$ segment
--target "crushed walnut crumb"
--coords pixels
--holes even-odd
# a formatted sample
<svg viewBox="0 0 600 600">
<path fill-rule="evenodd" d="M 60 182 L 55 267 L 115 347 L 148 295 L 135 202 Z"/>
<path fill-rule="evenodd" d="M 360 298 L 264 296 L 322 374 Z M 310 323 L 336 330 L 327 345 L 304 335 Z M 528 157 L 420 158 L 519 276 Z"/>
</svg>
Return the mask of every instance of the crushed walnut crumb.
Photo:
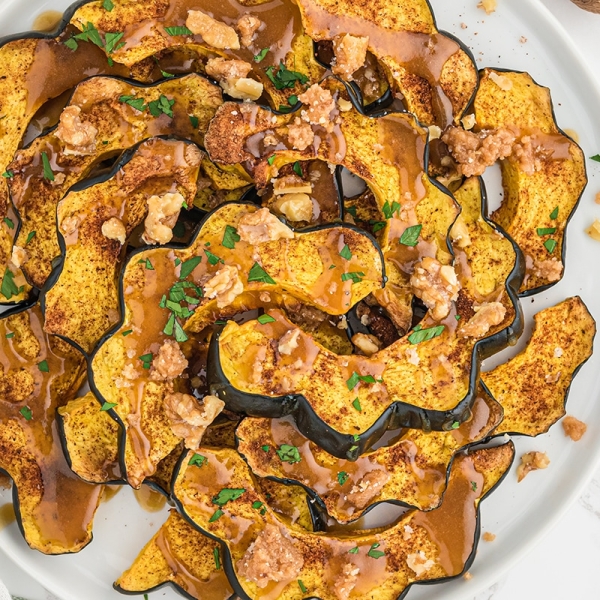
<svg viewBox="0 0 600 600">
<path fill-rule="evenodd" d="M 491 71 L 489 74 L 489 79 L 499 87 L 503 91 L 509 91 L 513 88 L 513 83 L 511 79 L 504 75 Z"/>
<path fill-rule="evenodd" d="M 16 268 L 20 268 L 28 259 L 28 255 L 26 250 L 16 245 L 14 245 L 12 249 L 11 259 L 10 261 Z"/>
<path fill-rule="evenodd" d="M 334 591 L 338 599 L 339 600 L 347 600 L 354 589 L 358 581 L 358 576 L 361 569 L 352 563 L 346 563 L 343 568 L 341 573 L 335 579 Z"/>
<path fill-rule="evenodd" d="M 240 220 L 237 228 L 241 241 L 254 245 L 285 239 L 293 239 L 294 235 L 293 231 L 282 222 L 266 208 L 262 208 L 255 212 L 244 215 Z"/>
<path fill-rule="evenodd" d="M 464 573 L 463 578 L 464 580 L 469 581 L 473 578 L 473 575 L 468 571 Z"/>
<path fill-rule="evenodd" d="M 60 228 L 64 236 L 69 236 L 73 234 L 78 228 L 81 222 L 80 217 L 76 216 L 70 216 L 63 219 Z"/>
<path fill-rule="evenodd" d="M 127 232 L 124 224 L 118 217 L 112 217 L 103 223 L 101 229 L 102 234 L 108 239 L 118 241 L 121 245 L 125 244 Z"/>
<path fill-rule="evenodd" d="M 298 348 L 301 331 L 299 328 L 295 328 L 286 332 L 280 339 L 278 343 L 278 352 L 283 355 L 291 355 L 294 350 Z"/>
<path fill-rule="evenodd" d="M 332 64 L 332 72 L 347 81 L 351 81 L 353 74 L 365 64 L 369 42 L 369 37 L 356 36 L 349 34 L 336 36 L 333 41 L 333 47 L 335 58 Z"/>
<path fill-rule="evenodd" d="M 453 302 L 457 299 L 460 286 L 454 267 L 442 264 L 434 258 L 426 257 L 415 265 L 414 273 L 409 281 L 415 295 L 421 299 L 432 312 L 432 318 L 437 321 L 441 321 L 448 316 Z"/>
<path fill-rule="evenodd" d="M 490 532 L 485 532 L 482 537 L 484 541 L 488 542 L 492 542 L 496 539 L 496 535 Z"/>
<path fill-rule="evenodd" d="M 186 25 L 195 35 L 201 35 L 205 43 L 217 49 L 223 49 L 240 50 L 240 41 L 234 28 L 214 19 L 204 12 L 197 10 L 189 10 Z"/>
<path fill-rule="evenodd" d="M 182 375 L 184 371 L 188 366 L 188 362 L 176 341 L 168 339 L 163 343 L 158 352 L 153 358 L 150 376 L 151 380 L 166 381 L 170 381 Z"/>
<path fill-rule="evenodd" d="M 216 272 L 214 276 L 204 283 L 203 288 L 205 297 L 209 299 L 216 299 L 218 308 L 223 308 L 232 304 L 236 297 L 243 293 L 244 286 L 239 274 L 238 270 L 235 266 L 225 265 Z"/>
<path fill-rule="evenodd" d="M 167 394 L 165 401 L 165 410 L 170 421 L 173 433 L 184 440 L 187 449 L 196 450 L 199 446 L 206 430 L 223 410 L 225 403 L 215 396 L 209 395 L 200 400 L 188 394 L 180 393 Z"/>
<path fill-rule="evenodd" d="M 570 416 L 566 416 L 562 421 L 562 424 L 565 435 L 570 438 L 574 441 L 579 441 L 587 431 L 587 425 L 583 422 L 574 417 Z"/>
<path fill-rule="evenodd" d="M 147 200 L 148 212 L 145 222 L 145 230 L 142 238 L 145 243 L 150 245 L 161 244 L 165 244 L 171 241 L 173 237 L 173 230 L 185 201 L 184 197 L 179 193 L 168 193 L 161 196 L 152 196 Z"/>
<path fill-rule="evenodd" d="M 474 307 L 475 313 L 460 329 L 460 333 L 464 336 L 478 338 L 486 335 L 491 328 L 498 325 L 503 321 L 506 314 L 506 309 L 502 303 L 498 302 L 490 302 Z"/>
<path fill-rule="evenodd" d="M 386 484 L 390 477 L 389 473 L 383 470 L 375 470 L 368 473 L 354 485 L 346 497 L 346 501 L 358 509 L 362 509 L 369 505 L 373 499 L 380 495 L 383 486 Z"/>
<path fill-rule="evenodd" d="M 517 469 L 517 474 L 518 482 L 520 482 L 532 471 L 545 469 L 550 465 L 550 461 L 546 453 L 545 453 L 535 451 L 524 454 L 521 458 L 521 463 Z"/>
<path fill-rule="evenodd" d="M 450 236 L 454 245 L 455 245 L 459 248 L 463 249 L 467 247 L 471 244 L 471 240 L 468 228 L 466 224 L 462 215 L 459 215 L 455 221 L 450 231 Z"/>
<path fill-rule="evenodd" d="M 319 84 L 314 84 L 302 94 L 298 96 L 299 101 L 307 107 L 301 111 L 302 120 L 312 125 L 319 125 L 329 132 L 333 131 L 334 122 L 331 117 L 331 113 L 336 110 L 336 104 L 330 91 L 321 87 Z"/>
<path fill-rule="evenodd" d="M 74 106 L 67 106 L 61 114 L 59 124 L 54 135 L 65 144 L 64 154 L 77 155 L 89 155 L 94 153 L 96 148 L 96 137 L 98 133 L 98 129 L 88 122 L 83 121 L 81 117 L 81 108 Z"/>
<path fill-rule="evenodd" d="M 251 46 L 257 31 L 261 28 L 262 24 L 261 20 L 256 16 L 249 14 L 245 14 L 239 18 L 235 26 L 240 36 L 241 45 L 247 48 Z"/>
<path fill-rule="evenodd" d="M 288 140 L 293 149 L 303 151 L 314 143 L 315 136 L 314 132 L 309 123 L 303 121 L 297 116 L 292 123 L 288 125 Z"/>
<path fill-rule="evenodd" d="M 542 261 L 534 261 L 533 268 L 532 270 L 534 275 L 542 279 L 552 282 L 559 281 L 563 272 L 563 262 L 554 258 L 553 259 Z"/>
<path fill-rule="evenodd" d="M 406 559 L 407 564 L 410 569 L 415 572 L 416 576 L 419 577 L 424 574 L 432 568 L 435 564 L 434 560 L 428 559 L 422 550 L 416 553 L 409 554 Z"/>
</svg>

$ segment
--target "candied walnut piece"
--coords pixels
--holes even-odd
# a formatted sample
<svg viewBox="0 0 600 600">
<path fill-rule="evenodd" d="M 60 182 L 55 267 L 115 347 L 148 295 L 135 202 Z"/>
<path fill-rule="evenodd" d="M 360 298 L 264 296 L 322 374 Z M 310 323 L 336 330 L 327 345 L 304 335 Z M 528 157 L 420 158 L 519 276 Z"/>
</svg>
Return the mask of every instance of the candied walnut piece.
<svg viewBox="0 0 600 600">
<path fill-rule="evenodd" d="M 168 193 L 161 196 L 152 196 L 147 200 L 148 208 L 148 214 L 145 220 L 145 231 L 142 237 L 143 241 L 149 245 L 160 244 L 165 244 L 171 241 L 173 237 L 173 232 L 172 230 L 176 223 L 185 199 L 180 193 Z"/>
<path fill-rule="evenodd" d="M 60 115 L 60 121 L 55 133 L 56 137 L 62 141 L 65 145 L 64 154 L 79 155 L 89 155 L 95 152 L 98 129 L 88 122 L 84 122 L 81 118 L 81 109 L 76 106 L 67 106 Z"/>
<path fill-rule="evenodd" d="M 111 218 L 104 222 L 101 229 L 103 235 L 107 238 L 111 240 L 116 240 L 122 245 L 124 245 L 126 240 L 126 234 L 127 234 L 125 226 L 119 218 L 115 217 L 111 217 Z"/>
<path fill-rule="evenodd" d="M 532 175 L 537 171 L 541 170 L 543 160 L 547 159 L 547 151 L 546 154 L 540 144 L 536 144 L 531 136 L 523 136 L 519 141 L 514 144 L 512 156 L 517 160 L 522 171 L 528 175 Z"/>
<path fill-rule="evenodd" d="M 365 64 L 369 41 L 369 37 L 354 36 L 350 34 L 334 37 L 333 46 L 335 57 L 335 61 L 332 67 L 332 72 L 347 81 L 351 81 L 354 73 Z"/>
<path fill-rule="evenodd" d="M 468 228 L 462 216 L 463 215 L 459 215 L 452 227 L 450 231 L 450 236 L 453 243 L 459 248 L 463 249 L 467 247 L 471 244 L 471 240 Z"/>
<path fill-rule="evenodd" d="M 241 240 L 250 244 L 255 245 L 283 239 L 293 239 L 294 235 L 293 231 L 282 222 L 265 207 L 255 212 L 245 215 L 240 219 L 237 229 Z"/>
<path fill-rule="evenodd" d="M 224 91 L 229 95 L 234 98 L 245 100 L 257 100 L 261 96 L 264 89 L 262 83 L 247 77 L 252 69 L 252 65 L 246 61 L 238 60 L 228 60 L 220 57 L 211 59 L 206 63 L 206 73 L 217 80 Z"/>
<path fill-rule="evenodd" d="M 292 355 L 293 350 L 297 349 L 299 345 L 298 341 L 301 332 L 299 328 L 287 331 L 280 339 L 278 343 L 278 350 L 280 354 L 285 355 Z"/>
<path fill-rule="evenodd" d="M 293 174 L 291 175 L 285 175 L 276 179 L 273 185 L 274 192 L 276 195 L 295 194 L 299 194 L 301 193 L 308 194 L 312 193 L 313 189 L 312 184 L 306 181 L 297 175 Z"/>
<path fill-rule="evenodd" d="M 293 123 L 288 125 L 288 140 L 294 149 L 301 151 L 303 151 L 314 143 L 315 136 L 311 126 L 307 123 L 302 121 L 299 117 L 296 117 Z"/>
<path fill-rule="evenodd" d="M 281 196 L 274 204 L 274 208 L 286 217 L 290 221 L 294 222 L 311 221 L 313 216 L 314 208 L 312 200 L 306 193 L 292 193 Z"/>
<path fill-rule="evenodd" d="M 180 393 L 173 393 L 166 396 L 165 401 L 165 409 L 168 417 L 171 422 L 171 429 L 175 435 L 184 439 L 186 449 L 196 450 L 199 446 L 206 430 L 223 410 L 225 403 L 215 396 L 209 395 L 200 400 L 188 394 Z"/>
<path fill-rule="evenodd" d="M 346 563 L 343 568 L 341 573 L 335 580 L 334 592 L 339 600 L 347 600 L 354 589 L 358 581 L 358 576 L 361 569 L 352 563 Z"/>
<path fill-rule="evenodd" d="M 583 422 L 571 416 L 566 416 L 562 421 L 562 425 L 564 430 L 565 436 L 570 437 L 574 441 L 579 441 L 587 431 L 587 425 Z"/>
<path fill-rule="evenodd" d="M 406 560 L 408 566 L 411 570 L 415 572 L 416 576 L 419 577 L 424 574 L 432 568 L 436 563 L 432 560 L 427 558 L 427 557 L 423 551 L 418 551 L 420 552 L 409 554 Z"/>
<path fill-rule="evenodd" d="M 298 96 L 299 101 L 308 107 L 300 112 L 303 120 L 313 125 L 319 125 L 330 132 L 333 130 L 334 122 L 331 117 L 332 111 L 336 110 L 336 104 L 330 91 L 321 87 L 319 84 L 314 84 L 302 94 Z"/>
<path fill-rule="evenodd" d="M 82 220 L 77 216 L 70 216 L 63 219 L 61 226 L 61 230 L 64 236 L 69 236 L 73 234 L 78 228 Z"/>
<path fill-rule="evenodd" d="M 239 575 L 255 583 L 260 589 L 264 588 L 271 582 L 291 581 L 297 578 L 304 564 L 304 559 L 301 552 L 296 548 L 293 541 L 277 526 L 268 523 L 237 564 Z"/>
<path fill-rule="evenodd" d="M 16 268 L 20 268 L 28 259 L 28 255 L 25 249 L 15 245 L 12 250 L 11 258 L 11 262 Z"/>
<path fill-rule="evenodd" d="M 477 7 L 482 9 L 485 10 L 486 14 L 491 14 L 495 12 L 497 8 L 497 0 L 482 0 L 478 3 Z"/>
<path fill-rule="evenodd" d="M 195 35 L 201 35 L 206 43 L 211 46 L 218 49 L 225 49 L 240 50 L 240 45 L 239 37 L 234 28 L 214 19 L 202 11 L 196 10 L 189 10 L 186 25 Z"/>
<path fill-rule="evenodd" d="M 123 369 L 120 377 L 115 378 L 115 384 L 117 388 L 128 388 L 133 386 L 133 382 L 139 375 L 139 373 L 132 364 L 127 364 Z"/>
<path fill-rule="evenodd" d="M 487 334 L 491 327 L 498 325 L 502 322 L 506 314 L 506 309 L 502 303 L 498 302 L 492 302 L 483 304 L 478 307 L 474 307 L 475 313 L 460 329 L 460 333 L 464 336 L 478 338 Z"/>
<path fill-rule="evenodd" d="M 152 380 L 170 381 L 182 375 L 184 371 L 188 366 L 188 362 L 176 341 L 168 339 L 162 345 L 153 360 L 150 376 Z"/>
<path fill-rule="evenodd" d="M 496 535 L 492 533 L 488 532 L 485 532 L 482 537 L 484 541 L 488 542 L 492 542 L 496 539 Z"/>
<path fill-rule="evenodd" d="M 506 91 L 510 91 L 513 86 L 513 82 L 509 78 L 505 76 L 492 71 L 489 75 L 490 80 L 494 82 L 501 90 Z"/>
<path fill-rule="evenodd" d="M 415 270 L 410 280 L 410 284 L 414 292 L 432 312 L 433 319 L 439 321 L 447 317 L 451 309 L 452 304 L 458 297 L 460 285 L 453 267 L 444 265 L 435 259 L 426 257 L 415 265 Z"/>
<path fill-rule="evenodd" d="M 369 505 L 373 499 L 377 497 L 381 492 L 381 488 L 386 484 L 389 479 L 389 474 L 382 470 L 376 470 L 368 473 L 360 480 L 356 483 L 346 497 L 347 501 L 358 509 L 362 509 Z"/>
<path fill-rule="evenodd" d="M 203 285 L 204 297 L 211 299 L 216 298 L 218 307 L 221 308 L 231 305 L 235 298 L 244 292 L 244 287 L 243 283 L 239 275 L 239 270 L 234 266 L 226 265 L 217 271 L 215 275 Z"/>
<path fill-rule="evenodd" d="M 502 128 L 492 131 L 483 131 L 479 133 L 474 133 L 452 126 L 443 134 L 442 139 L 448 146 L 453 157 L 458 164 L 459 173 L 467 177 L 482 175 L 487 167 L 493 165 L 497 160 L 506 158 L 512 154 L 513 146 L 516 140 L 516 134 L 508 128 Z"/>
<path fill-rule="evenodd" d="M 562 275 L 563 269 L 563 262 L 554 258 L 553 259 L 542 261 L 535 261 L 533 267 L 533 274 L 540 278 L 548 280 L 550 282 L 559 281 Z"/>
<path fill-rule="evenodd" d="M 245 14 L 239 18 L 235 26 L 240 36 L 241 45 L 247 48 L 252 45 L 255 34 L 261 27 L 262 23 L 258 17 L 250 14 Z"/>
<path fill-rule="evenodd" d="M 545 453 L 535 451 L 524 454 L 521 458 L 521 463 L 518 467 L 517 472 L 518 482 L 520 482 L 527 476 L 529 472 L 542 469 L 546 469 L 549 465 L 550 461 L 546 453 Z"/>
<path fill-rule="evenodd" d="M 360 352 L 366 356 L 371 356 L 377 352 L 381 349 L 381 343 L 375 335 L 360 333 L 356 333 L 358 334 L 353 335 L 351 339 L 352 343 L 360 350 Z"/>
</svg>

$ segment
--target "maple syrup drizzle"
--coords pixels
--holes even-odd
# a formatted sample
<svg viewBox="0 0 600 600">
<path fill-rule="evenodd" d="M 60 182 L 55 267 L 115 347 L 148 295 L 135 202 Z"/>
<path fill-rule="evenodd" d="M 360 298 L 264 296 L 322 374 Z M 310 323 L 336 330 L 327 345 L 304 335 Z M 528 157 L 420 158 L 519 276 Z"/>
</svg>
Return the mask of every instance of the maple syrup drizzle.
<svg viewBox="0 0 600 600">
<path fill-rule="evenodd" d="M 39 14 L 34 20 L 32 28 L 34 31 L 47 32 L 53 32 L 62 20 L 64 14 L 59 11 L 53 10 L 48 10 Z"/>
</svg>

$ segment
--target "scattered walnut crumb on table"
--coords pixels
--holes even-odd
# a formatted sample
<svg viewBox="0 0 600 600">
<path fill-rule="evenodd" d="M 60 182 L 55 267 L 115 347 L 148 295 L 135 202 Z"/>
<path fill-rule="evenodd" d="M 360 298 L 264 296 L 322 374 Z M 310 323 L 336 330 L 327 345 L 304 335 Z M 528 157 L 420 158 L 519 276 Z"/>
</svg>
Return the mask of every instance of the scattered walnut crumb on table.
<svg viewBox="0 0 600 600">
<path fill-rule="evenodd" d="M 483 536 L 482 537 L 484 541 L 488 542 L 492 542 L 496 539 L 496 535 L 490 532 L 484 532 Z"/>
<path fill-rule="evenodd" d="M 473 575 L 468 571 L 464 573 L 463 578 L 464 580 L 469 581 L 472 579 L 473 579 Z"/>
<path fill-rule="evenodd" d="M 481 0 L 477 5 L 477 7 L 482 9 L 485 10 L 486 14 L 491 14 L 495 12 L 497 8 L 497 0 Z"/>
<path fill-rule="evenodd" d="M 521 464 L 518 466 L 517 471 L 518 482 L 520 482 L 532 471 L 545 469 L 550 465 L 550 461 L 546 453 L 545 453 L 535 451 L 524 454 L 521 458 Z"/>
<path fill-rule="evenodd" d="M 583 422 L 574 417 L 570 416 L 565 416 L 562 421 L 562 425 L 564 430 L 565 436 L 569 437 L 576 442 L 580 440 L 587 431 L 587 425 Z"/>
</svg>

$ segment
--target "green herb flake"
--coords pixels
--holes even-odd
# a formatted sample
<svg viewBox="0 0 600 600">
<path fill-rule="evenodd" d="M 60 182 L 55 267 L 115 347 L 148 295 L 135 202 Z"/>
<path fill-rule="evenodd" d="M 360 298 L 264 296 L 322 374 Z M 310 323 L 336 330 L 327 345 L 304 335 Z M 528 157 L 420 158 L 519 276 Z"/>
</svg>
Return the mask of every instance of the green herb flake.
<svg viewBox="0 0 600 600">
<path fill-rule="evenodd" d="M 277 71 L 275 73 L 275 67 L 271 66 L 266 69 L 266 74 L 277 90 L 280 90 L 288 88 L 293 88 L 297 82 L 304 85 L 308 82 L 309 78 L 304 74 L 287 69 L 283 61 L 281 61 Z"/>
<path fill-rule="evenodd" d="M 477 487 L 477 483 L 472 481 L 471 483 L 471 487 L 473 492 L 477 491 L 478 485 Z"/>
<path fill-rule="evenodd" d="M 127 95 L 123 95 L 119 97 L 119 102 L 126 104 L 141 112 L 143 112 L 147 107 L 145 103 L 143 98 L 136 98 L 135 96 Z"/>
<path fill-rule="evenodd" d="M 198 129 L 199 125 L 199 118 L 193 115 L 189 115 L 190 122 L 191 124 L 194 129 Z"/>
<path fill-rule="evenodd" d="M 50 162 L 48 156 L 46 152 L 42 152 L 41 154 L 43 169 L 43 177 L 48 181 L 54 181 L 55 177 L 51 167 Z"/>
<path fill-rule="evenodd" d="M 457 315 L 459 314 L 455 315 L 455 318 L 458 322 L 461 318 L 461 315 Z"/>
<path fill-rule="evenodd" d="M 296 95 L 290 95 L 288 99 L 288 104 L 293 107 L 297 105 L 299 101 L 298 96 Z"/>
<path fill-rule="evenodd" d="M 107 53 L 111 54 L 116 51 L 125 46 L 125 42 L 121 42 L 122 37 L 123 39 L 124 33 L 122 32 L 108 32 L 105 36 L 105 48 Z"/>
<path fill-rule="evenodd" d="M 195 453 L 188 463 L 189 466 L 194 466 L 201 467 L 206 463 L 208 459 L 205 456 Z"/>
<path fill-rule="evenodd" d="M 122 332 L 122 336 L 125 337 L 133 333 L 133 330 L 130 329 Z"/>
<path fill-rule="evenodd" d="M 552 212 L 550 215 L 550 219 L 552 220 L 556 220 L 558 218 L 559 212 L 559 207 L 557 206 Z"/>
<path fill-rule="evenodd" d="M 270 446 L 268 445 L 265 445 L 261 446 L 261 448 L 264 452 L 268 453 L 270 450 Z"/>
<path fill-rule="evenodd" d="M 214 324 L 218 326 L 223 326 L 227 324 L 227 321 L 223 320 L 216 320 Z"/>
<path fill-rule="evenodd" d="M 340 486 L 342 486 L 346 483 L 349 478 L 349 476 L 347 472 L 343 471 L 339 472 L 338 471 L 337 478 L 338 482 Z"/>
<path fill-rule="evenodd" d="M 5 336 L 6 339 L 11 339 L 13 338 L 15 334 L 11 332 L 12 333 L 7 333 Z"/>
<path fill-rule="evenodd" d="M 168 336 L 172 336 L 174 331 L 175 323 L 175 317 L 176 319 L 175 313 L 172 313 L 169 317 L 169 318 L 163 330 L 163 333 Z M 161 308 L 165 308 L 163 307 L 161 306 Z"/>
<path fill-rule="evenodd" d="M 358 554 L 359 550 L 359 547 L 357 546 L 348 551 L 349 554 Z"/>
<path fill-rule="evenodd" d="M 544 245 L 549 254 L 552 254 L 555 250 L 557 245 L 557 241 L 553 239 L 549 239 L 544 242 Z"/>
<path fill-rule="evenodd" d="M 391 206 L 387 200 L 382 208 L 382 213 L 383 211 L 384 217 L 388 220 L 390 219 L 401 210 L 401 206 L 398 202 L 394 201 Z"/>
<path fill-rule="evenodd" d="M 30 421 L 32 418 L 32 413 L 29 407 L 25 406 L 20 409 L 20 414 L 24 417 L 26 421 Z"/>
<path fill-rule="evenodd" d="M 345 211 L 351 215 L 355 218 L 357 217 L 357 207 L 355 206 L 349 206 L 345 208 Z"/>
<path fill-rule="evenodd" d="M 238 488 L 222 488 L 216 496 L 212 498 L 212 502 L 218 506 L 224 507 L 228 502 L 234 501 L 240 498 L 246 491 L 246 489 Z"/>
<path fill-rule="evenodd" d="M 248 278 L 248 282 L 257 282 L 271 284 L 276 284 L 275 280 L 271 277 L 268 274 L 259 264 L 255 262 L 249 273 Z"/>
<path fill-rule="evenodd" d="M 210 518 L 208 523 L 212 523 L 218 520 L 224 513 L 221 509 L 217 509 Z"/>
<path fill-rule="evenodd" d="M 600 162 L 600 154 L 596 154 L 596 155 L 590 157 L 591 160 L 598 162 Z"/>
<path fill-rule="evenodd" d="M 282 462 L 286 462 L 290 464 L 293 464 L 301 462 L 301 458 L 300 453 L 298 448 L 294 446 L 286 444 L 282 444 L 276 451 L 277 455 L 278 455 Z"/>
<path fill-rule="evenodd" d="M 70 38 L 64 42 L 64 45 L 70 49 L 74 52 L 78 49 L 78 43 L 74 37 Z"/>
<path fill-rule="evenodd" d="M 408 336 L 408 341 L 412 344 L 418 344 L 422 342 L 431 340 L 441 335 L 445 329 L 446 326 L 440 325 L 433 327 L 424 329 L 414 330 L 412 334 Z"/>
<path fill-rule="evenodd" d="M 170 27 L 165 27 L 165 31 L 171 36 L 194 35 L 194 34 L 188 27 L 184 26 L 174 26 Z"/>
<path fill-rule="evenodd" d="M 44 360 L 39 363 L 38 364 L 38 369 L 42 372 L 48 373 L 49 371 L 49 366 L 47 360 Z"/>
<path fill-rule="evenodd" d="M 143 368 L 145 369 L 149 369 L 153 360 L 153 354 L 151 353 L 147 353 L 147 354 L 140 356 L 139 359 L 143 364 Z"/>
<path fill-rule="evenodd" d="M 25 242 L 25 245 L 28 245 L 31 241 L 36 235 L 36 231 L 31 231 L 28 235 Z"/>
<path fill-rule="evenodd" d="M 297 582 L 302 593 L 305 594 L 307 593 L 307 589 L 302 580 L 298 580 Z"/>
<path fill-rule="evenodd" d="M 362 409 L 359 398 L 358 397 L 352 402 L 352 406 L 359 412 L 363 411 L 362 410 Z"/>
<path fill-rule="evenodd" d="M 14 177 L 14 172 L 11 170 L 6 170 L 2 175 L 2 177 L 7 178 L 9 179 Z"/>
<path fill-rule="evenodd" d="M 368 551 L 367 556 L 372 557 L 370 558 L 378 559 L 384 556 L 385 556 L 385 552 L 377 550 L 377 548 L 381 545 L 378 543 L 374 543 L 370 548 L 369 553 Z"/>
<path fill-rule="evenodd" d="M 336 265 L 332 264 L 331 266 L 330 264 L 329 270 L 332 270 L 336 268 Z"/>
<path fill-rule="evenodd" d="M 175 103 L 175 99 L 170 99 L 162 93 L 158 100 L 155 100 L 148 103 L 148 108 L 152 116 L 159 117 L 163 114 L 165 114 L 171 118 L 173 118 L 173 113 L 172 108 Z"/>
<path fill-rule="evenodd" d="M 274 163 L 275 159 L 275 155 L 271 155 L 267 160 L 268 163 L 271 167 Z"/>
<path fill-rule="evenodd" d="M 175 321 L 175 340 L 179 343 L 183 343 L 187 341 L 189 339 L 187 335 L 178 321 Z"/>
<path fill-rule="evenodd" d="M 166 72 L 159 67 L 162 77 L 166 79 L 170 79 L 175 77 L 175 75 L 170 73 Z"/>
<path fill-rule="evenodd" d="M 351 272 L 347 273 L 343 273 L 341 276 L 342 283 L 351 280 L 353 285 L 354 284 L 359 283 L 363 280 L 362 278 L 366 275 L 362 272 Z"/>
<path fill-rule="evenodd" d="M 154 270 L 154 268 L 150 260 L 151 259 L 144 259 L 146 260 L 142 263 L 146 265 L 145 266 L 146 270 Z"/>
<path fill-rule="evenodd" d="M 373 233 L 376 233 L 381 230 L 385 228 L 386 224 L 386 222 L 382 221 L 371 221 L 370 223 L 372 226 Z"/>
<path fill-rule="evenodd" d="M 260 509 L 263 507 L 263 503 L 260 501 L 256 501 L 252 503 L 252 508 L 256 510 Z"/>
<path fill-rule="evenodd" d="M 548 228 L 537 228 L 536 231 L 538 236 L 542 236 L 554 234 L 556 232 L 556 228 L 554 227 L 550 227 Z"/>
<path fill-rule="evenodd" d="M 460 426 L 460 422 L 456 421 L 454 421 L 451 426 L 451 429 L 454 430 L 458 429 Z"/>
<path fill-rule="evenodd" d="M 353 441 L 357 442 L 360 441 L 360 436 L 357 434 L 353 434 Z"/>
<path fill-rule="evenodd" d="M 17 296 L 23 291 L 23 287 L 18 288 L 14 282 L 14 275 L 7 266 L 2 279 L 2 284 L 0 288 L 0 293 L 8 300 L 15 296 Z"/>
<path fill-rule="evenodd" d="M 293 169 L 296 174 L 300 177 L 303 177 L 303 174 L 302 167 L 299 161 L 296 161 L 293 166 Z"/>
<path fill-rule="evenodd" d="M 405 230 L 400 238 L 399 243 L 406 246 L 413 247 L 417 245 L 420 234 L 423 226 L 419 224 L 409 227 Z"/>
<path fill-rule="evenodd" d="M 345 244 L 343 248 L 339 253 L 339 254 L 343 259 L 347 260 L 351 260 L 352 256 L 352 252 L 347 244 Z"/>
<path fill-rule="evenodd" d="M 215 567 L 217 571 L 221 569 L 221 565 L 219 548 L 215 547 L 213 551 L 213 555 L 214 559 Z"/>
<path fill-rule="evenodd" d="M 230 225 L 226 225 L 221 245 L 226 248 L 231 249 L 235 249 L 235 244 L 241 240 L 240 236 L 237 232 L 236 228 Z"/>
<path fill-rule="evenodd" d="M 103 3 L 103 8 L 109 12 L 113 11 L 114 5 L 112 1 L 113 0 L 104 0 Z"/>
<path fill-rule="evenodd" d="M 374 376 L 370 375 L 361 375 L 357 372 L 353 372 L 350 378 L 346 382 L 347 386 L 350 391 L 354 389 L 359 382 L 370 383 L 368 384 L 382 383 L 384 379 L 377 380 Z M 355 437 L 358 439 L 358 436 Z"/>
<path fill-rule="evenodd" d="M 181 280 L 186 279 L 195 269 L 199 265 L 202 260 L 202 256 L 197 256 L 185 261 L 181 264 L 180 277 Z"/>
<path fill-rule="evenodd" d="M 3 220 L 3 221 L 7 226 L 10 230 L 14 229 L 14 223 L 10 218 L 6 217 Z"/>
<path fill-rule="evenodd" d="M 94 25 L 90 21 L 87 24 L 83 26 L 83 30 L 78 34 L 73 36 L 74 39 L 86 42 L 90 42 L 101 48 L 104 48 L 104 43 L 100 34 Z"/>
<path fill-rule="evenodd" d="M 210 265 L 215 266 L 220 262 L 224 264 L 224 261 L 220 258 L 205 248 L 204 252 Z"/>
<path fill-rule="evenodd" d="M 118 403 L 114 403 L 104 402 L 100 410 L 100 412 L 105 412 L 110 410 L 116 407 Z"/>
<path fill-rule="evenodd" d="M 261 315 L 257 318 L 258 322 L 263 325 L 277 321 L 273 317 L 268 314 L 264 313 L 266 314 Z"/>
<path fill-rule="evenodd" d="M 254 56 L 254 61 L 258 63 L 260 63 L 266 56 L 270 49 L 271 48 L 263 48 L 258 54 Z"/>
</svg>

